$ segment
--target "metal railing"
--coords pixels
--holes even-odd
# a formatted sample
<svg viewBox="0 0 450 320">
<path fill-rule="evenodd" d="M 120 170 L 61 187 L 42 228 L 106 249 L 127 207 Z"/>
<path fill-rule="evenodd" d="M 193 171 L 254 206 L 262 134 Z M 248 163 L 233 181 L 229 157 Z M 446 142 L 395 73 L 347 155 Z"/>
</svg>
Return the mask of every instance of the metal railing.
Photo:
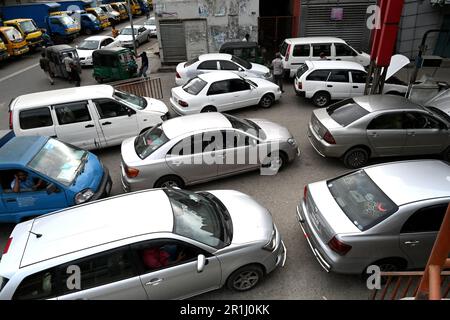
<svg viewBox="0 0 450 320">
<path fill-rule="evenodd" d="M 162 86 L 160 78 L 132 78 L 134 79 L 129 79 L 112 83 L 110 84 L 115 88 L 127 92 L 140 96 L 148 97 L 158 99 L 163 99 L 163 93 Z"/>
</svg>

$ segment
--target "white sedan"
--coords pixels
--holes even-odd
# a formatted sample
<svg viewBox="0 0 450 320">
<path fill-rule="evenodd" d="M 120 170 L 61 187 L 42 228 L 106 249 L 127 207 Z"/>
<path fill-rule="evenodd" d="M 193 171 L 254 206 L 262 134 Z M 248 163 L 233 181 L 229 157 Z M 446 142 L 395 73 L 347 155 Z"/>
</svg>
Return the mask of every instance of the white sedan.
<svg viewBox="0 0 450 320">
<path fill-rule="evenodd" d="M 251 77 L 244 78 L 229 71 L 220 71 L 200 75 L 192 79 L 183 86 L 176 87 L 171 90 L 171 96 L 170 100 L 172 108 L 177 114 L 182 115 L 193 114 L 203 112 L 225 111 L 259 104 L 262 108 L 267 108 L 271 106 L 273 102 L 280 99 L 281 93 L 279 86 L 270 81 L 264 79 Z"/>
<path fill-rule="evenodd" d="M 268 80 L 272 80 L 270 69 L 263 65 L 252 63 L 230 54 L 220 53 L 212 53 L 208 54 L 203 54 L 196 58 L 186 62 L 179 63 L 176 68 L 176 74 L 175 81 L 178 86 L 183 85 L 189 80 L 201 74 L 218 71 L 230 71 L 244 77 L 253 77 L 262 78 Z"/>
<path fill-rule="evenodd" d="M 151 37 L 150 30 L 146 28 L 142 25 L 134 25 L 134 33 L 135 43 L 136 49 L 140 44 L 151 41 Z M 127 26 L 122 29 L 121 30 L 116 40 L 120 41 L 122 47 L 133 47 L 133 28 L 130 27 L 132 26 Z"/>
<path fill-rule="evenodd" d="M 92 54 L 95 50 L 103 48 L 119 46 L 121 44 L 113 38 L 109 36 L 92 36 L 87 38 L 78 45 L 76 47 L 77 52 L 80 59 L 81 66 L 90 66 L 93 64 L 92 59 Z"/>
</svg>

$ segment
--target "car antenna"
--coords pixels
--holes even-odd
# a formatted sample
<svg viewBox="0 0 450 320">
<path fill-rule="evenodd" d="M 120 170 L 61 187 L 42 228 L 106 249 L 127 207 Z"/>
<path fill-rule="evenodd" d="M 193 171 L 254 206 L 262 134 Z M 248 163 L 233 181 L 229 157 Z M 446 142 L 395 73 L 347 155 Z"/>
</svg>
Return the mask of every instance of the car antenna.
<svg viewBox="0 0 450 320">
<path fill-rule="evenodd" d="M 28 232 L 36 236 L 36 238 L 38 238 L 42 237 L 42 234 L 37 233 L 30 231 Z"/>
</svg>

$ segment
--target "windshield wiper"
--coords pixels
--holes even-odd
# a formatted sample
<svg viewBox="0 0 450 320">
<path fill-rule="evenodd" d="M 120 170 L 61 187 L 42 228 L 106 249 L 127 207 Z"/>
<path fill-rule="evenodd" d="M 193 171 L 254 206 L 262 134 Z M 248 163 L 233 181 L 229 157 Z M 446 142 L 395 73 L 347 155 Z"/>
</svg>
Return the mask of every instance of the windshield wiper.
<svg viewBox="0 0 450 320">
<path fill-rule="evenodd" d="M 76 174 L 73 181 L 72 185 L 75 185 L 76 183 L 76 181 L 79 175 L 84 172 L 85 165 L 87 162 L 88 156 L 88 152 L 85 152 L 81 159 L 80 158 L 80 163 L 76 170 Z"/>
</svg>

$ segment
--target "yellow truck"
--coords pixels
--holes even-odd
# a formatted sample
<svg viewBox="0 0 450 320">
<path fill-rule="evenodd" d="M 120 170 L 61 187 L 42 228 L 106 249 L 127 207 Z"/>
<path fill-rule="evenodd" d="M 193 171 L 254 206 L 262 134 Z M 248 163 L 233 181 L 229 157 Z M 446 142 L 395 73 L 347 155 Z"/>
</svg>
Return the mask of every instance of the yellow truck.
<svg viewBox="0 0 450 320">
<path fill-rule="evenodd" d="M 7 50 L 7 48 L 1 39 L 0 40 L 0 61 L 4 60 L 8 58 L 9 58 L 9 54 Z"/>
<path fill-rule="evenodd" d="M 111 25 L 110 24 L 108 17 L 104 11 L 99 7 L 94 7 L 92 8 L 87 8 L 85 9 L 87 13 L 90 13 L 97 17 L 99 19 L 101 26 L 103 29 Z"/>
<path fill-rule="evenodd" d="M 19 31 L 13 27 L 8 26 L 0 27 L 0 38 L 6 46 L 8 54 L 11 56 L 19 56 L 28 52 L 29 48 L 25 39 Z"/>
<path fill-rule="evenodd" d="M 43 44 L 42 32 L 36 25 L 33 19 L 24 18 L 22 19 L 15 19 L 4 21 L 4 26 L 8 26 L 13 27 L 19 31 L 25 39 L 30 50 L 34 50 L 39 47 Z"/>
<path fill-rule="evenodd" d="M 131 11 L 133 16 L 141 15 L 142 13 L 140 6 L 137 0 L 130 0 Z"/>
<path fill-rule="evenodd" d="M 120 19 L 123 20 L 127 20 L 128 18 L 128 13 L 126 8 L 122 2 L 112 2 L 114 3 L 110 3 L 111 7 L 116 11 L 120 13 Z"/>
</svg>

